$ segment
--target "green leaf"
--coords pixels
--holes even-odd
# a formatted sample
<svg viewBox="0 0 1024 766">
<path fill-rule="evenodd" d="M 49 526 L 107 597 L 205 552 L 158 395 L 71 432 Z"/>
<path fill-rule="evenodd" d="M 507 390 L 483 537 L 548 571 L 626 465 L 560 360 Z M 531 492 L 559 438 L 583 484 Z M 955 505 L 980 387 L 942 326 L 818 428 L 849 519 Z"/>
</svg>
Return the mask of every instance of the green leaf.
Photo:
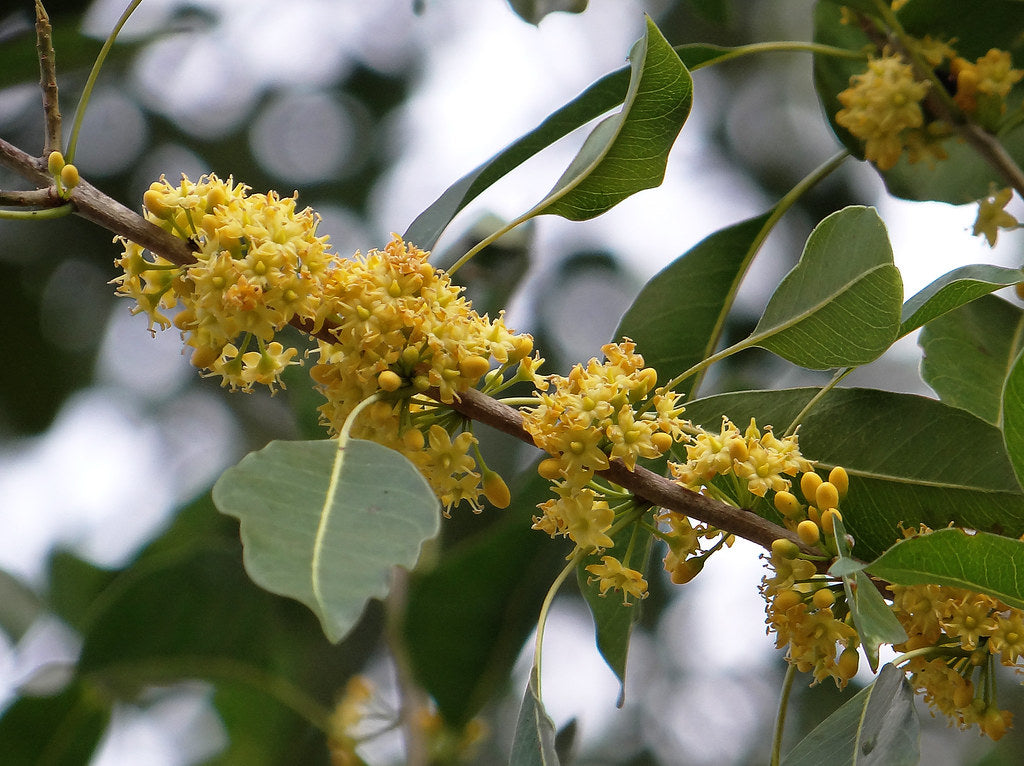
<svg viewBox="0 0 1024 766">
<path fill-rule="evenodd" d="M 620 692 L 617 704 L 621 708 L 625 699 L 625 687 L 626 665 L 631 634 L 642 613 L 642 601 L 635 600 L 626 605 L 618 592 L 609 592 L 602 597 L 599 589 L 600 583 L 586 571 L 586 566 L 601 563 L 601 555 L 591 554 L 583 559 L 577 566 L 577 578 L 580 590 L 592 613 L 595 625 L 597 646 L 603 658 L 620 682 Z M 624 566 L 647 573 L 653 541 L 653 534 L 649 527 L 638 523 L 623 528 L 612 537 L 615 544 L 612 553 L 629 551 L 629 555 L 620 559 Z"/>
<path fill-rule="evenodd" d="M 603 213 L 636 192 L 661 185 L 664 175 L 668 154 L 689 113 L 692 100 L 692 81 L 684 64 L 651 20 L 647 18 L 646 34 L 631 50 L 631 79 L 622 110 L 600 122 L 589 135 L 579 152 L 545 198 L 525 215 L 555 214 L 575 221 L 590 219 Z"/>
<path fill-rule="evenodd" d="M 860 365 L 874 360 L 890 346 L 897 336 L 902 295 L 902 281 L 892 259 L 892 252 L 884 225 L 873 208 L 848 207 L 825 218 L 812 232 L 800 260 L 775 291 L 753 333 L 742 345 L 758 345 L 800 366 L 815 369 Z"/>
<path fill-rule="evenodd" d="M 409 659 L 419 683 L 432 695 L 446 723 L 457 728 L 468 722 L 508 679 L 521 648 L 536 625 L 543 599 L 556 575 L 565 566 L 565 546 L 554 543 L 546 534 L 530 528 L 537 504 L 548 497 L 550 484 L 530 468 L 512 486 L 513 505 L 504 511 L 502 519 L 483 532 L 444 552 L 435 567 L 411 573 L 403 627 Z"/>
<path fill-rule="evenodd" d="M 864 565 L 858 563 L 852 557 L 845 528 L 841 519 L 835 519 L 833 534 L 839 556 L 837 560 L 829 569 L 830 574 L 841 577 L 854 624 L 861 641 L 872 672 L 877 670 L 880 644 L 897 644 L 907 639 L 906 632 L 870 579 L 863 572 Z"/>
<path fill-rule="evenodd" d="M 411 223 L 403 237 L 425 249 L 432 249 L 443 231 L 458 213 L 490 186 L 548 146 L 623 102 L 631 81 L 632 67 L 624 67 L 597 80 L 577 97 L 548 116 L 542 123 L 462 177 L 448 188 Z M 695 68 L 709 63 L 728 54 L 733 49 L 706 45 L 681 45 L 674 48 L 687 68 Z"/>
<path fill-rule="evenodd" d="M 818 726 L 782 759 L 782 766 L 893 766 L 917 766 L 919 759 L 920 724 L 914 709 L 913 692 L 902 671 L 886 663 L 873 683 L 860 691 Z"/>
<path fill-rule="evenodd" d="M 993 291 L 1024 281 L 1024 270 L 981 264 L 973 264 L 955 269 L 940 277 L 905 302 L 902 311 L 902 319 L 899 333 L 901 337 L 926 324 L 936 318 Z"/>
<path fill-rule="evenodd" d="M 914 0 L 900 10 L 899 17 L 908 33 L 919 38 L 928 35 L 935 39 L 953 41 L 958 54 L 972 61 L 994 47 L 1010 52 L 1014 61 L 1019 61 L 1024 53 L 1024 16 L 1021 12 L 1019 0 L 987 0 L 974 5 L 966 12 L 962 0 Z M 904 157 L 890 170 L 880 173 L 890 194 L 908 199 L 941 201 L 956 204 L 971 202 L 987 195 L 991 184 L 1005 185 L 1005 179 L 968 144 L 954 137 L 943 142 L 942 147 L 949 156 L 944 160 L 911 164 Z M 816 89 L 824 111 L 837 137 L 854 155 L 864 158 L 863 144 L 834 120 L 841 106 L 837 95 L 849 86 L 850 76 L 866 71 L 867 63 L 820 55 L 814 55 L 814 76 Z M 814 16 L 814 41 L 858 52 L 874 45 L 857 25 L 843 23 L 840 9 L 846 2 L 823 0 L 816 5 Z M 1024 162 L 1024 124 L 1018 124 L 998 135 L 999 141 L 1018 166 Z M 1020 107 L 1020 87 L 1011 94 L 1008 113 Z"/>
<path fill-rule="evenodd" d="M 799 431 L 801 453 L 817 462 L 820 471 L 841 464 L 850 474 L 850 490 L 840 507 L 847 530 L 855 537 L 858 557 L 868 561 L 879 555 L 900 537 L 899 524 L 910 527 L 923 523 L 934 529 L 953 524 L 1014 537 L 1024 534 L 1024 501 L 998 429 L 962 410 L 925 397 L 865 389 L 835 389 L 827 393 L 804 418 Z M 792 389 L 788 390 L 729 393 L 688 402 L 686 416 L 717 432 L 723 413 L 740 425 L 756 417 L 759 425 L 771 424 L 781 434 L 819 389 Z"/>
<path fill-rule="evenodd" d="M 555 728 L 553 722 L 546 712 L 540 698 L 539 687 L 538 670 L 536 665 L 531 669 L 530 680 L 520 710 L 515 732 L 509 766 L 558 766 L 559 762 L 555 747 Z"/>
<path fill-rule="evenodd" d="M 1024 354 L 1019 354 L 1011 368 L 1005 383 L 1002 400 L 1002 426 L 1004 441 L 1009 457 L 1020 483 L 1024 487 L 1024 361 Z"/>
<path fill-rule="evenodd" d="M 920 367 L 922 378 L 938 395 L 943 402 L 966 410 L 990 423 L 997 424 L 1001 421 L 1002 392 L 1008 374 L 1021 348 L 1024 314 L 1021 309 L 995 296 L 986 295 L 937 318 L 924 326 L 918 341 L 925 354 Z"/>
<path fill-rule="evenodd" d="M 932 584 L 947 585 L 993 596 L 1018 609 L 1024 608 L 1024 541 L 982 532 L 968 534 L 960 529 L 945 528 L 897 542 L 866 568 L 867 572 L 891 583 L 901 585 Z"/>
<path fill-rule="evenodd" d="M 4 764 L 45 764 L 49 766 L 83 766 L 89 763 L 110 719 L 111 711 L 110 703 L 98 689 L 88 683 L 76 682 L 55 696 L 43 697 L 22 697 L 5 710 L 0 721 L 0 742 L 2 746 Z"/>
<path fill-rule="evenodd" d="M 613 338 L 628 337 L 636 341 L 647 365 L 657 370 L 660 382 L 665 382 L 681 374 L 710 355 L 717 344 L 736 290 L 750 260 L 751 251 L 771 213 L 765 214 L 712 233 L 649 280 L 619 323 Z M 688 395 L 696 387 L 698 378 L 694 376 L 683 382 L 676 390 Z"/>
<path fill-rule="evenodd" d="M 529 23 L 536 25 L 547 15 L 554 12 L 581 13 L 586 10 L 589 0 L 507 0 L 516 14 Z"/>
<path fill-rule="evenodd" d="M 308 606 L 317 615 L 328 638 L 336 643 L 355 625 L 369 597 L 384 598 L 391 568 L 396 565 L 413 568 L 423 541 L 435 535 L 439 526 L 439 503 L 425 479 L 403 455 L 373 442 L 351 439 L 339 447 L 334 441 L 272 442 L 260 452 L 250 453 L 236 466 L 227 470 L 213 487 L 213 500 L 221 512 L 240 519 L 246 569 L 253 581 L 270 592 L 295 598 Z"/>
</svg>

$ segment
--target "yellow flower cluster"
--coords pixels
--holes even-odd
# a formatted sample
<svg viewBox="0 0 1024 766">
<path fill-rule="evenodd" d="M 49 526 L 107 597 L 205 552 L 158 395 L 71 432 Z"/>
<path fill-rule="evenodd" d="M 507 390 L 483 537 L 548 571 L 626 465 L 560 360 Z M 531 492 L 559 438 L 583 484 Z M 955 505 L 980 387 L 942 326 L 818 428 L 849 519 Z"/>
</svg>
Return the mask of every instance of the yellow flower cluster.
<svg viewBox="0 0 1024 766">
<path fill-rule="evenodd" d="M 958 588 L 938 585 L 889 586 L 894 595 L 893 608 L 908 634 L 908 641 L 895 647 L 901 651 L 923 650 L 934 646 L 935 653 L 922 652 L 911 658 L 907 665 L 911 682 L 933 709 L 944 714 L 963 729 L 976 723 L 983 733 L 998 741 L 1013 719 L 1011 712 L 998 710 L 991 692 L 995 658 L 1008 667 L 1024 668 L 1024 612 L 1008 606 L 996 598 Z M 973 683 L 976 669 L 979 674 L 979 684 Z"/>
<path fill-rule="evenodd" d="M 776 648 L 787 648 L 786 659 L 800 671 L 813 673 L 813 684 L 831 677 L 840 689 L 856 674 L 859 664 L 859 636 L 848 620 L 849 612 L 844 594 L 837 584 L 818 574 L 813 562 L 799 557 L 799 548 L 792 541 L 781 539 L 774 542 L 768 563 L 774 574 L 764 579 L 761 590 L 766 602 L 768 632 L 776 633 Z"/>
<path fill-rule="evenodd" d="M 709 486 L 716 476 L 734 475 L 741 480 L 752 495 L 763 498 L 770 489 L 776 492 L 788 489 L 790 485 L 789 477 L 812 468 L 812 463 L 801 455 L 796 434 L 779 439 L 773 434 L 770 426 L 766 426 L 762 435 L 753 418 L 743 435 L 728 418 L 724 418 L 719 434 L 701 429 L 691 444 L 686 447 L 687 463 L 668 463 L 673 478 L 684 487 L 696 491 Z"/>
<path fill-rule="evenodd" d="M 894 167 L 906 148 L 914 149 L 909 158 L 911 162 L 921 157 L 921 150 L 932 145 L 923 129 L 925 124 L 921 103 L 930 86 L 916 79 L 912 67 L 895 54 L 887 54 L 869 61 L 867 71 L 851 77 L 850 87 L 838 94 L 838 98 L 843 107 L 836 115 L 836 122 L 865 143 L 865 157 L 883 171 Z"/>
<path fill-rule="evenodd" d="M 509 332 L 501 316 L 493 321 L 476 313 L 447 274 L 428 263 L 429 254 L 395 236 L 385 249 L 344 259 L 329 250 L 325 238 L 315 236 L 319 218 L 311 209 L 296 211 L 295 198 L 280 198 L 276 193 L 250 194 L 246 186 L 208 175 L 193 183 L 185 176 L 176 188 L 163 179 L 153 184 L 143 197 L 148 219 L 194 246 L 195 262 L 179 267 L 127 240 L 118 263 L 125 273 L 117 279 L 118 293 L 136 299 L 134 312 L 148 314 L 150 330 L 172 324 L 165 313 L 181 305 L 173 321 L 193 351 L 191 363 L 221 377 L 224 385 L 250 392 L 256 383 L 274 388 L 298 352 L 274 339 L 277 332 L 293 322 L 319 339 L 312 377 L 327 400 L 320 410 L 327 425 L 336 432 L 358 403 L 379 392 L 385 397 L 363 412 L 352 431 L 405 452 L 422 471 L 447 509 L 466 499 L 477 510 L 481 494 L 500 506 L 509 504 L 508 489 L 495 472 L 476 470 L 476 441 L 459 415 L 420 394 L 425 392 L 447 404 L 493 371 L 499 385 L 507 383 L 504 373 L 516 367 L 512 380 L 532 380 L 540 360 L 532 357 L 532 337 Z"/>
<path fill-rule="evenodd" d="M 965 112 L 990 111 L 995 115 L 1004 114 L 1006 106 L 1005 101 L 1012 87 L 1024 77 L 1024 71 L 1013 68 L 1009 52 L 993 48 L 972 63 L 958 56 L 952 59 L 950 70 L 956 81 L 954 100 Z"/>
<path fill-rule="evenodd" d="M 294 198 L 281 198 L 275 193 L 248 195 L 248 187 L 209 175 L 192 184 L 185 176 L 176 188 L 163 179 L 153 184 L 144 196 L 146 218 L 194 245 L 196 262 L 180 268 L 157 256 L 148 261 L 141 246 L 123 239 L 124 254 L 117 262 L 125 272 L 117 279 L 118 293 L 136 299 L 134 311 L 148 314 L 151 332 L 154 324 L 167 328 L 171 321 L 161 312 L 183 305 L 173 320 L 193 352 L 191 363 L 221 377 L 224 385 L 250 392 L 255 383 L 273 387 L 298 352 L 273 339 L 293 318 L 311 319 L 315 310 L 317 278 L 327 270 L 332 258 L 326 249 L 326 237 L 315 236 L 319 217 L 309 209 L 297 212 Z"/>
<path fill-rule="evenodd" d="M 619 459 L 632 471 L 640 458 L 658 458 L 670 449 L 675 440 L 682 438 L 684 425 L 679 394 L 656 388 L 657 372 L 645 366 L 643 357 L 635 351 L 635 344 L 627 339 L 620 343 L 604 345 L 605 363 L 593 358 L 586 365 L 576 364 L 567 376 L 552 375 L 538 381 L 538 406 L 523 409 L 523 425 L 538 447 L 552 455 L 538 466 L 541 475 L 552 481 L 556 497 L 538 506 L 544 515 L 535 518 L 534 528 L 555 535 L 567 536 L 582 550 L 611 548 L 614 542 L 607 534 L 617 516 L 601 490 L 588 487 L 597 471 L 607 469 L 611 460 Z M 613 588 L 643 598 L 647 585 L 641 574 L 623 566 L 616 558 L 606 555 L 601 563 L 587 567 L 600 581 L 601 593 Z"/>
</svg>

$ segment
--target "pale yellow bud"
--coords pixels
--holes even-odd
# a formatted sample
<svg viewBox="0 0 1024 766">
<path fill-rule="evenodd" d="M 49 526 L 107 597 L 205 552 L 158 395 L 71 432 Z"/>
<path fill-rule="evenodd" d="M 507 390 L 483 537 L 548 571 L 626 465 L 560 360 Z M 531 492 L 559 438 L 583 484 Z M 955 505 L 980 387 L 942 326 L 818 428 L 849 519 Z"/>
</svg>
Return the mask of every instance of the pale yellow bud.
<svg viewBox="0 0 1024 766">
<path fill-rule="evenodd" d="M 816 591 L 812 598 L 814 605 L 819 609 L 827 609 L 834 605 L 836 599 L 833 591 L 829 588 L 823 588 Z"/>
<path fill-rule="evenodd" d="M 833 508 L 823 511 L 821 518 L 821 527 L 828 535 L 833 535 L 835 522 L 837 520 L 841 521 L 842 517 L 839 511 Z"/>
<path fill-rule="evenodd" d="M 803 514 L 803 509 L 796 496 L 789 492 L 784 490 L 776 493 L 774 499 L 775 508 L 786 518 L 793 519 Z"/>
<path fill-rule="evenodd" d="M 416 428 L 410 428 L 402 434 L 403 442 L 406 448 L 411 451 L 417 451 L 422 450 L 425 445 L 425 438 L 423 432 Z"/>
<path fill-rule="evenodd" d="M 471 380 L 477 380 L 489 371 L 490 365 L 489 361 L 481 356 L 473 355 L 459 360 L 459 369 L 462 375 Z"/>
<path fill-rule="evenodd" d="M 793 559 L 801 552 L 795 542 L 786 538 L 778 538 L 772 542 L 771 546 L 773 554 L 785 559 Z"/>
<path fill-rule="evenodd" d="M 815 503 L 822 512 L 826 510 L 836 508 L 839 501 L 839 493 L 835 485 L 830 482 L 823 482 L 815 489 Z"/>
<path fill-rule="evenodd" d="M 788 589 L 779 592 L 772 601 L 772 611 L 777 613 L 784 612 L 793 607 L 803 602 L 803 596 L 799 593 L 792 589 Z"/>
<path fill-rule="evenodd" d="M 844 680 L 848 681 L 856 675 L 859 665 L 859 651 L 852 647 L 848 647 L 842 653 L 837 663 L 837 675 Z"/>
<path fill-rule="evenodd" d="M 384 370 L 378 375 L 377 382 L 380 389 L 386 392 L 394 392 L 403 386 L 403 380 L 398 374 L 391 370 Z"/>
<path fill-rule="evenodd" d="M 557 458 L 549 457 L 540 462 L 537 469 L 540 476 L 548 480 L 555 480 L 561 477 L 561 463 Z"/>
<path fill-rule="evenodd" d="M 801 475 L 800 485 L 801 491 L 805 498 L 809 502 L 814 502 L 816 489 L 822 482 L 821 478 L 817 473 L 811 472 L 807 472 Z"/>
<path fill-rule="evenodd" d="M 670 434 L 663 432 L 657 432 L 651 435 L 651 441 L 654 447 L 661 453 L 666 453 L 672 448 L 673 440 Z"/>
<path fill-rule="evenodd" d="M 804 543 L 810 546 L 816 545 L 820 540 L 820 530 L 817 524 L 809 520 L 805 520 L 800 522 L 797 528 L 797 534 Z"/>
<path fill-rule="evenodd" d="M 76 166 L 72 164 L 66 164 L 60 171 L 61 182 L 66 189 L 70 190 L 76 187 L 80 182 L 80 176 Z"/>
<path fill-rule="evenodd" d="M 48 170 L 51 175 L 55 177 L 58 176 L 65 165 L 65 160 L 63 154 L 59 151 L 54 151 L 49 154 L 47 164 Z"/>
<path fill-rule="evenodd" d="M 849 478 L 845 469 L 840 466 L 836 466 L 830 471 L 828 481 L 836 487 L 840 499 L 845 497 L 849 488 Z"/>
<path fill-rule="evenodd" d="M 511 501 L 510 490 L 500 475 L 492 471 L 487 471 L 483 477 L 482 486 L 483 492 L 488 501 L 497 508 L 503 509 L 508 507 Z"/>
</svg>

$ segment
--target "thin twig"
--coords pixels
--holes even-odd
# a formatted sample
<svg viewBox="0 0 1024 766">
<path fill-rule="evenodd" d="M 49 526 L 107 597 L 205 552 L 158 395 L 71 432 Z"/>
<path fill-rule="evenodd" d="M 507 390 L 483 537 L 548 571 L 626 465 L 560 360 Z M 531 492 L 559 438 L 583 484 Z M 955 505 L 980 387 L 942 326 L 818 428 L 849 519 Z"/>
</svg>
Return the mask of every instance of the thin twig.
<svg viewBox="0 0 1024 766">
<path fill-rule="evenodd" d="M 45 121 L 43 156 L 47 156 L 53 151 L 58 151 L 62 149 L 61 117 L 59 106 L 54 49 L 52 43 L 52 30 L 48 16 L 40 0 L 35 0 L 36 18 L 37 48 L 40 66 L 40 81 Z"/>
<path fill-rule="evenodd" d="M 6 191 L 0 190 L 0 206 L 15 207 L 47 208 L 61 206 L 66 203 L 58 194 L 55 187 L 51 187 L 44 189 L 37 189 L 26 191 Z"/>
</svg>

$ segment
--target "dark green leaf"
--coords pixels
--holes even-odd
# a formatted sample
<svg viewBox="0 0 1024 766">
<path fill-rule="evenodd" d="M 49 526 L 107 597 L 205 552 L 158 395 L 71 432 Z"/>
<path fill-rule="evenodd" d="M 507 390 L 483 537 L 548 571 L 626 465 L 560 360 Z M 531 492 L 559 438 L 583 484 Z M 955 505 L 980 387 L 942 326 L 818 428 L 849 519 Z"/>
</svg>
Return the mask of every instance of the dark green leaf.
<svg viewBox="0 0 1024 766">
<path fill-rule="evenodd" d="M 558 572 L 565 566 L 565 546 L 556 544 L 544 533 L 531 529 L 531 517 L 536 514 L 536 505 L 548 497 L 550 485 L 531 468 L 512 487 L 513 506 L 503 512 L 505 517 L 484 532 L 445 552 L 434 568 L 410 574 L 404 626 L 410 662 L 420 683 L 433 696 L 446 723 L 456 728 L 467 723 L 506 682 L 522 646 L 534 628 L 545 595 Z"/>
<path fill-rule="evenodd" d="M 1024 541 L 981 532 L 969 534 L 959 529 L 939 529 L 930 533 L 899 541 L 866 568 L 869 573 L 891 583 L 904 585 L 925 584 L 947 585 L 993 596 L 1018 609 L 1024 608 L 1024 581 L 1020 575 L 1024 570 Z"/>
<path fill-rule="evenodd" d="M 577 577 L 580 589 L 594 618 L 597 646 L 603 658 L 620 682 L 620 693 L 617 703 L 620 708 L 625 700 L 626 665 L 631 633 L 641 616 L 642 602 L 635 600 L 628 604 L 624 603 L 620 593 L 611 591 L 602 597 L 599 588 L 600 583 L 586 571 L 586 566 L 601 563 L 601 555 L 592 554 L 582 560 L 577 567 Z M 611 538 L 616 542 L 612 554 L 622 555 L 628 550 L 629 556 L 620 558 L 623 565 L 647 574 L 653 540 L 653 534 L 649 528 L 638 524 L 626 526 Z"/>
<path fill-rule="evenodd" d="M 966 410 L 990 423 L 997 424 L 1001 421 L 1002 394 L 1007 375 L 1021 348 L 1024 313 L 1021 309 L 995 296 L 987 295 L 936 318 L 924 326 L 919 338 L 925 356 L 921 364 L 921 377 L 939 396 L 943 402 Z"/>
<path fill-rule="evenodd" d="M 531 670 L 530 679 L 519 714 L 512 749 L 509 766 L 558 766 L 559 762 L 555 747 L 555 730 L 553 722 L 547 714 L 540 698 L 538 672 L 535 665 Z"/>
<path fill-rule="evenodd" d="M 392 566 L 414 567 L 423 541 L 438 533 L 440 504 L 424 478 L 404 456 L 379 444 L 350 438 L 340 449 L 335 441 L 273 442 L 259 452 L 251 453 L 221 476 L 212 492 L 219 511 L 240 518 L 246 568 L 255 583 L 271 592 L 298 599 L 316 613 L 329 640 L 337 643 L 355 624 L 369 598 L 386 596 Z"/>
<path fill-rule="evenodd" d="M 731 306 L 735 292 L 750 260 L 753 248 L 770 214 L 766 213 L 711 234 L 649 280 L 619 323 L 614 338 L 628 337 L 636 341 L 647 365 L 657 370 L 662 383 L 679 375 L 711 354 L 718 342 L 726 314 Z M 690 377 L 675 389 L 688 395 L 697 385 L 697 377 Z"/>
<path fill-rule="evenodd" d="M 85 766 L 89 763 L 110 719 L 111 709 L 109 701 L 91 684 L 77 682 L 64 689 L 59 695 L 47 697 L 22 697 L 12 704 L 0 719 L 0 740 L 4 763 L 43 766 Z"/>
<path fill-rule="evenodd" d="M 919 722 L 914 709 L 913 692 L 901 671 L 886 663 L 873 683 L 859 692 L 819 725 L 782 759 L 782 766 L 915 766 L 919 759 Z"/>
<path fill-rule="evenodd" d="M 900 537 L 899 524 L 911 527 L 924 522 L 933 529 L 953 524 L 1015 537 L 1024 534 L 1024 501 L 998 429 L 964 411 L 924 397 L 864 389 L 835 389 L 826 394 L 805 417 L 799 431 L 801 451 L 825 470 L 840 464 L 850 473 L 850 492 L 840 506 L 846 528 L 855 537 L 857 557 L 866 560 L 879 555 Z M 724 413 L 741 425 L 756 417 L 759 425 L 772 424 L 781 433 L 819 389 L 730 393 L 696 400 L 687 405 L 687 417 L 717 432 Z"/>
<path fill-rule="evenodd" d="M 1003 418 L 1002 427 L 1006 449 L 1019 481 L 1024 487 L 1024 361 L 1024 354 L 1020 354 L 1014 362 L 1006 379 L 1002 401 L 1002 412 Z"/>
<path fill-rule="evenodd" d="M 586 10 L 589 0 L 508 0 L 511 7 L 522 19 L 536 26 L 546 15 L 556 12 L 581 13 Z"/>
<path fill-rule="evenodd" d="M 897 336 L 902 295 L 902 280 L 892 260 L 892 252 L 884 225 L 872 208 L 848 207 L 827 217 L 812 232 L 799 262 L 777 288 L 754 331 L 744 344 L 761 346 L 798 365 L 812 369 L 860 365 L 874 360 L 890 346 Z"/>
<path fill-rule="evenodd" d="M 689 113 L 692 97 L 692 81 L 686 67 L 652 21 L 648 17 L 646 34 L 631 50 L 631 79 L 622 110 L 599 123 L 590 134 L 577 155 L 549 194 L 526 215 L 554 214 L 576 221 L 589 219 L 601 214 L 636 192 L 658 186 L 663 180 L 668 154 Z"/>
<path fill-rule="evenodd" d="M 900 333 L 901 337 L 926 324 L 936 318 L 993 291 L 1024 281 L 1024 271 L 991 265 L 975 264 L 955 269 L 940 277 L 909 299 L 903 306 Z"/>
<path fill-rule="evenodd" d="M 66 551 L 57 551 L 52 554 L 49 565 L 47 604 L 50 609 L 69 625 L 80 631 L 87 629 L 93 604 L 103 591 L 118 576 L 116 572 L 102 569 Z"/>
</svg>

